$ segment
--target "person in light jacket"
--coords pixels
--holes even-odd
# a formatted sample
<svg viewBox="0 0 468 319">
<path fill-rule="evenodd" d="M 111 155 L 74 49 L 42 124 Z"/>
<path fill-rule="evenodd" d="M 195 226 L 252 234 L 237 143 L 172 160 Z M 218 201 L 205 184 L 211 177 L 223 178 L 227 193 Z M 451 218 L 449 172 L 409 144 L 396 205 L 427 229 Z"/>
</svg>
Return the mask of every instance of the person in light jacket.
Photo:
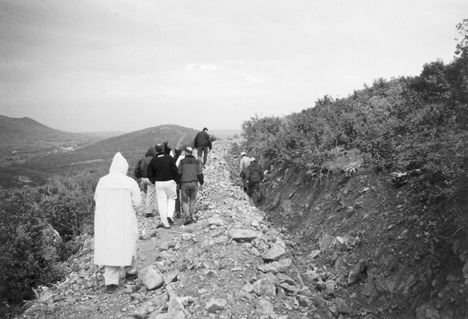
<svg viewBox="0 0 468 319">
<path fill-rule="evenodd" d="M 135 211 L 137 209 L 143 209 L 143 205 L 139 187 L 136 181 L 127 175 L 129 165 L 125 158 L 119 152 L 114 155 L 108 174 L 100 178 L 96 187 L 94 198 L 96 205 L 94 219 L 94 264 L 105 266 L 104 271 L 104 279 L 107 291 L 112 292 L 118 287 L 119 283 L 121 267 L 125 267 L 126 272 L 128 276 L 136 276 L 136 243 L 138 236 L 137 221 Z"/>
<path fill-rule="evenodd" d="M 250 165 L 251 159 L 248 157 L 246 152 L 241 152 L 241 157 L 239 171 L 239 176 L 242 178 L 243 182 L 243 188 L 244 192 L 247 192 L 248 181 L 247 180 L 246 174 L 248 166 Z"/>
</svg>

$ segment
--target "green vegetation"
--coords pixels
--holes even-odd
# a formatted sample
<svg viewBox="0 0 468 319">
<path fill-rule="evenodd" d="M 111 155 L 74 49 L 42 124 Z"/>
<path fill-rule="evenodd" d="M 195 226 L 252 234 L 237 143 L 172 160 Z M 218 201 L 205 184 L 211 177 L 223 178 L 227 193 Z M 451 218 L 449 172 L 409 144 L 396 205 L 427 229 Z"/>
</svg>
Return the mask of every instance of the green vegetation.
<svg viewBox="0 0 468 319">
<path fill-rule="evenodd" d="M 467 136 L 468 110 L 468 60 L 467 41 L 468 19 L 457 27 L 464 38 L 457 46 L 457 55 L 452 63 L 446 64 L 440 61 L 425 64 L 419 76 L 394 79 L 387 81 L 379 78 L 372 85 L 354 93 L 347 98 L 337 99 L 326 96 L 316 102 L 315 107 L 282 118 L 276 117 L 253 118 L 243 124 L 243 135 L 246 139 L 245 146 L 251 153 L 261 155 L 263 164 L 268 168 L 273 167 L 280 170 L 284 168 L 299 169 L 312 179 L 333 172 L 355 170 L 362 166 L 372 167 L 379 171 L 416 172 L 424 176 L 420 182 L 428 201 L 439 202 L 441 198 L 455 191 L 453 185 L 457 179 L 465 176 L 463 162 L 466 157 L 466 148 L 464 144 Z"/>
<path fill-rule="evenodd" d="M 0 261 L 0 301 L 17 302 L 34 296 L 32 288 L 42 284 L 48 284 L 56 281 L 63 277 L 65 270 L 61 263 L 78 250 L 80 244 L 75 241 L 79 235 L 92 232 L 93 203 L 93 196 L 96 180 L 95 175 L 89 172 L 85 172 L 73 177 L 55 177 L 43 186 L 37 187 L 26 187 L 10 190 L 3 194 L 4 198 L 0 206 L 0 250 L 2 254 Z"/>
</svg>

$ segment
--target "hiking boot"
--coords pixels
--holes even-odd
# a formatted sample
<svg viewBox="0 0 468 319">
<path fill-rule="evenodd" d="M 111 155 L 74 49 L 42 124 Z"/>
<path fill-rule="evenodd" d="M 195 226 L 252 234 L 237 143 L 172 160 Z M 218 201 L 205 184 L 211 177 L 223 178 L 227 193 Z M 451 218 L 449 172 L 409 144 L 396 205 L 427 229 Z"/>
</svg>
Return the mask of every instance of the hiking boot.
<svg viewBox="0 0 468 319">
<path fill-rule="evenodd" d="M 186 218 L 184 222 L 184 225 L 188 225 L 195 222 L 195 220 L 191 217 L 187 218 Z"/>
<path fill-rule="evenodd" d="M 138 276 L 137 273 L 126 273 L 125 278 L 130 281 L 137 279 Z"/>
<path fill-rule="evenodd" d="M 165 225 L 161 223 L 160 223 L 155 227 L 158 228 L 163 228 L 168 229 L 171 227 L 169 225 Z"/>
<path fill-rule="evenodd" d="M 111 294 L 112 293 L 116 290 L 117 290 L 118 286 L 119 285 L 113 284 L 109 284 L 111 285 L 106 285 L 106 292 Z"/>
</svg>

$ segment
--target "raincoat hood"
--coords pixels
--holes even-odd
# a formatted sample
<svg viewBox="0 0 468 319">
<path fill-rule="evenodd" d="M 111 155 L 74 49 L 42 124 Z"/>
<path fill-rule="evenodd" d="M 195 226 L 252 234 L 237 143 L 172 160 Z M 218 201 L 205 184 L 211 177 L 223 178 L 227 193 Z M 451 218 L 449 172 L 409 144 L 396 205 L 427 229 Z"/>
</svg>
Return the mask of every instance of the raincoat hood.
<svg viewBox="0 0 468 319">
<path fill-rule="evenodd" d="M 119 173 L 125 175 L 127 174 L 128 168 L 128 163 L 126 159 L 124 158 L 120 152 L 118 152 L 114 155 L 109 171 L 110 175 L 111 174 Z"/>
<path fill-rule="evenodd" d="M 145 154 L 145 156 L 153 156 L 153 158 L 156 154 L 155 147 L 153 146 L 151 146 L 147 151 Z"/>
</svg>

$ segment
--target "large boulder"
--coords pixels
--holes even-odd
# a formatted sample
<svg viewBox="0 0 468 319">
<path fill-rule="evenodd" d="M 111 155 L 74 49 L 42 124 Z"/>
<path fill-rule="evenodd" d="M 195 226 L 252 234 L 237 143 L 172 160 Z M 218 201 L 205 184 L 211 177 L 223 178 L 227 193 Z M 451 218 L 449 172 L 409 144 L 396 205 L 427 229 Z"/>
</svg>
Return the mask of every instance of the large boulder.
<svg viewBox="0 0 468 319">
<path fill-rule="evenodd" d="M 250 229 L 232 229 L 229 231 L 229 235 L 234 241 L 241 242 L 249 242 L 259 237 L 260 235 L 258 232 Z"/>
<path fill-rule="evenodd" d="M 280 258 L 286 254 L 286 250 L 284 246 L 278 243 L 273 243 L 268 250 L 266 250 L 262 256 L 262 257 L 266 262 L 279 260 Z"/>
<path fill-rule="evenodd" d="M 158 288 L 162 286 L 164 282 L 164 278 L 163 276 L 157 267 L 153 265 L 151 265 L 142 269 L 138 274 L 139 279 L 141 279 L 145 287 L 149 290 L 157 289 Z"/>
<path fill-rule="evenodd" d="M 219 311 L 221 311 L 225 309 L 227 305 L 227 301 L 225 299 L 219 298 L 212 298 L 206 303 L 205 308 L 209 313 L 215 313 Z"/>
</svg>

